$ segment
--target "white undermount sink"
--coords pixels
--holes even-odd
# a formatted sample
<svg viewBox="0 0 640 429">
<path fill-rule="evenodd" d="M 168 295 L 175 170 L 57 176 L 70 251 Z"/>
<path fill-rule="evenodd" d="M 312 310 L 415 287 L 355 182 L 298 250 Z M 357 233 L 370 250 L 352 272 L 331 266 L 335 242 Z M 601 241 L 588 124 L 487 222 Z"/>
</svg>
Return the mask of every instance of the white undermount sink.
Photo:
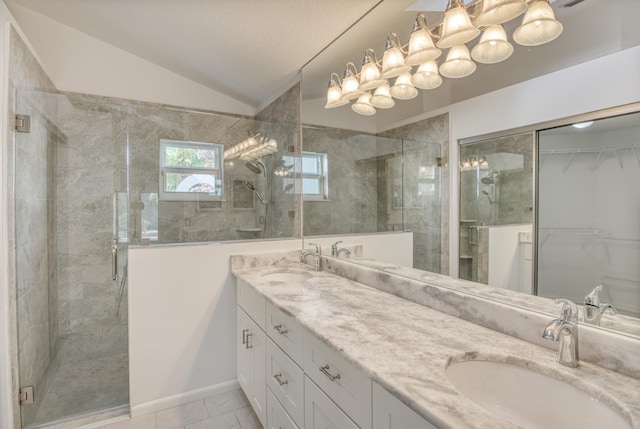
<svg viewBox="0 0 640 429">
<path fill-rule="evenodd" d="M 289 282 L 300 282 L 305 280 L 311 277 L 310 273 L 303 271 L 277 271 L 275 272 L 271 272 L 263 275 L 262 277 L 268 281 Z"/>
<path fill-rule="evenodd" d="M 621 415 L 595 397 L 567 383 L 535 371 L 506 363 L 473 360 L 453 363 L 446 368 L 446 375 L 458 391 L 463 395 L 497 415 L 519 426 L 529 429 L 579 428 L 584 429 L 630 429 L 630 425 Z"/>
</svg>

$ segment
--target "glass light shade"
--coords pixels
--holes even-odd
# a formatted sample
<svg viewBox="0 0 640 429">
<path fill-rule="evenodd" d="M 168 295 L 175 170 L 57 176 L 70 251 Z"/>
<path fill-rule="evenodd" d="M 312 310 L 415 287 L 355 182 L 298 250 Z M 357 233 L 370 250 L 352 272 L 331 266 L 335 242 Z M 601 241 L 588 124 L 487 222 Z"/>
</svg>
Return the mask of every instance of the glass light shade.
<svg viewBox="0 0 640 429">
<path fill-rule="evenodd" d="M 353 111 L 361 115 L 369 116 L 373 115 L 377 112 L 371 102 L 372 95 L 368 92 L 360 96 L 356 102 L 351 106 Z"/>
<path fill-rule="evenodd" d="M 522 25 L 517 28 L 513 34 L 513 38 L 516 43 L 525 46 L 538 46 L 549 42 L 557 38 L 563 32 L 563 27 L 561 23 L 555 19 L 554 12 L 547 0 L 537 0 L 529 5 L 529 8 L 523 19 Z"/>
<path fill-rule="evenodd" d="M 411 66 L 405 64 L 404 57 L 402 53 L 399 48 L 394 46 L 385 50 L 383 57 L 381 77 L 387 79 L 395 77 L 410 70 Z"/>
<path fill-rule="evenodd" d="M 348 101 L 360 97 L 365 92 L 359 89 L 359 83 L 357 79 L 354 75 L 349 75 L 344 78 L 342 82 L 342 94 L 341 99 L 344 101 Z"/>
<path fill-rule="evenodd" d="M 476 69 L 476 64 L 471 60 L 469 51 L 465 44 L 451 48 L 445 62 L 442 63 L 439 70 L 441 75 L 450 78 L 461 78 L 471 75 Z"/>
<path fill-rule="evenodd" d="M 392 97 L 390 93 L 390 89 L 389 85 L 385 80 L 385 83 L 377 88 L 374 93 L 370 100 L 371 104 L 376 108 L 385 109 L 391 108 L 396 104 Z"/>
<path fill-rule="evenodd" d="M 484 30 L 479 43 L 472 49 L 471 54 L 472 58 L 479 63 L 488 64 L 498 63 L 505 60 L 511 56 L 514 49 L 512 45 L 508 42 L 506 33 L 502 25 L 492 25 Z"/>
<path fill-rule="evenodd" d="M 465 8 L 458 3 L 458 6 L 452 8 L 446 11 L 442 25 L 442 30 L 440 40 L 435 44 L 440 48 L 451 48 L 465 43 L 474 39 L 480 34 L 480 30 L 473 25 Z"/>
<path fill-rule="evenodd" d="M 411 34 L 409 43 L 408 54 L 405 60 L 405 64 L 413 66 L 422 64 L 436 59 L 440 56 L 442 51 L 435 46 L 431 35 L 427 29 L 421 28 Z"/>
<path fill-rule="evenodd" d="M 342 100 L 341 95 L 342 97 L 342 91 L 340 86 L 334 82 L 329 87 L 327 91 L 327 101 L 325 107 L 327 109 L 341 106 L 347 104 L 349 100 Z"/>
<path fill-rule="evenodd" d="M 396 80 L 390 90 L 391 95 L 395 98 L 403 100 L 406 100 L 414 98 L 418 95 L 418 90 L 416 89 L 411 81 L 411 73 L 405 72 L 397 77 Z"/>
<path fill-rule="evenodd" d="M 375 63 L 371 62 L 362 66 L 360 74 L 360 80 L 359 89 L 365 91 L 373 89 L 385 83 L 385 80 L 380 77 L 380 71 L 378 67 Z"/>
<path fill-rule="evenodd" d="M 413 83 L 415 87 L 423 89 L 434 89 L 438 87 L 442 84 L 442 79 L 438 72 L 438 64 L 433 60 L 420 65 L 416 72 L 415 72 L 411 78 L 411 82 Z"/>
<path fill-rule="evenodd" d="M 527 8 L 526 0 L 483 0 L 483 6 L 480 15 L 476 18 L 475 22 L 477 26 L 488 26 L 501 24 L 517 17 L 523 13 Z"/>
</svg>

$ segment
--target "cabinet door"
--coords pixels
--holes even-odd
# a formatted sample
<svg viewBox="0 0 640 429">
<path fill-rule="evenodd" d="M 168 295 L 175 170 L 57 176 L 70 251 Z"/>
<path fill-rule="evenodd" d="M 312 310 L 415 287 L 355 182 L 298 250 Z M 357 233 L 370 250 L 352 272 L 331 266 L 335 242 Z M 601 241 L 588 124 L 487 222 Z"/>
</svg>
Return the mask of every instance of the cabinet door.
<svg viewBox="0 0 640 429">
<path fill-rule="evenodd" d="M 245 393 L 263 426 L 266 424 L 266 335 L 250 317 L 238 306 L 238 318 L 237 365 L 237 372 L 239 384 Z"/>
<path fill-rule="evenodd" d="M 423 418 L 410 408 L 385 390 L 376 383 L 373 383 L 373 429 L 437 429 L 436 427 Z"/>
<path fill-rule="evenodd" d="M 298 427 L 272 393 L 270 389 L 267 389 L 267 422 L 266 429 L 298 429 Z"/>
<path fill-rule="evenodd" d="M 358 429 L 358 427 L 310 378 L 305 376 L 305 429 Z"/>
</svg>

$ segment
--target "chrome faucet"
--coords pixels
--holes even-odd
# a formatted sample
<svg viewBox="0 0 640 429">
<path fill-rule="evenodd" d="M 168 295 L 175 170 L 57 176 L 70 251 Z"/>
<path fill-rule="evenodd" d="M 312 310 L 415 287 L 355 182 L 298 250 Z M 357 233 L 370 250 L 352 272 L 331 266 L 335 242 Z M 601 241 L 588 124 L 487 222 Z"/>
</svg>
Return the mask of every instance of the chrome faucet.
<svg viewBox="0 0 640 429">
<path fill-rule="evenodd" d="M 322 260 L 321 262 L 322 253 L 321 246 L 317 244 L 313 243 L 309 243 L 310 246 L 315 246 L 315 252 L 311 250 L 306 250 L 302 252 L 300 258 L 301 262 L 305 262 L 306 257 L 312 254 L 315 258 L 315 271 L 322 271 Z"/>
<path fill-rule="evenodd" d="M 343 253 L 348 256 L 351 255 L 351 251 L 345 248 L 340 248 L 339 249 L 338 244 L 342 243 L 342 239 L 332 244 L 332 249 L 331 256 L 338 258 L 339 258 L 341 253 Z"/>
<path fill-rule="evenodd" d="M 599 285 L 590 292 L 584 299 L 584 321 L 589 324 L 596 325 L 600 325 L 602 315 L 607 311 L 614 315 L 618 313 L 615 308 L 609 303 L 601 303 L 599 295 L 603 288 L 603 285 Z"/>
<path fill-rule="evenodd" d="M 577 307 L 575 303 L 565 299 L 556 299 L 554 302 L 562 304 L 561 313 L 561 318 L 552 320 L 545 328 L 542 337 L 545 339 L 559 342 L 558 349 L 557 362 L 563 365 L 574 368 L 579 366 L 578 330 L 577 315 Z"/>
</svg>

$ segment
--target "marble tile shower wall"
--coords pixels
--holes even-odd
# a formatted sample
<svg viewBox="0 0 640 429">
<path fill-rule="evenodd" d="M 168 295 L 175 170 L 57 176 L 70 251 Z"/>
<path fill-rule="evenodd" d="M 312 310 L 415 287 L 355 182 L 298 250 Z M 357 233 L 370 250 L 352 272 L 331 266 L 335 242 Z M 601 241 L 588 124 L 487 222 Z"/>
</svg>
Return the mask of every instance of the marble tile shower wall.
<svg viewBox="0 0 640 429">
<path fill-rule="evenodd" d="M 332 234 L 367 233 L 378 231 L 378 184 L 378 153 L 375 136 L 368 136 L 361 133 L 347 130 L 309 127 L 303 127 L 303 150 L 307 151 L 327 154 L 328 162 L 328 201 L 304 201 L 303 235 L 308 236 Z"/>
<path fill-rule="evenodd" d="M 7 128 L 8 201 L 15 203 L 8 205 L 9 277 L 9 308 L 11 320 L 20 320 L 20 325 L 11 325 L 12 357 L 12 379 L 13 391 L 17 391 L 20 383 L 27 385 L 31 384 L 39 391 L 45 391 L 50 381 L 48 368 L 56 365 L 57 341 L 57 311 L 51 304 L 56 302 L 57 288 L 55 277 L 55 236 L 51 213 L 55 209 L 54 190 L 52 186 L 54 155 L 53 147 L 56 143 L 57 134 L 51 131 L 46 118 L 40 114 L 41 108 L 36 100 L 30 100 L 27 96 L 30 90 L 55 91 L 55 87 L 12 27 L 9 36 L 9 67 L 8 116 L 10 124 L 15 113 L 32 114 L 32 132 L 28 134 L 17 134 L 11 129 Z M 38 404 L 24 410 L 23 418 L 28 421 L 38 412 Z M 14 401 L 14 414 L 19 415 L 19 405 Z"/>
<path fill-rule="evenodd" d="M 404 198 L 406 207 L 404 213 L 404 228 L 414 232 L 414 267 L 436 273 L 449 274 L 449 237 L 448 230 L 449 208 L 449 177 L 450 171 L 445 161 L 449 158 L 449 114 L 444 114 L 412 123 L 380 134 L 382 136 L 405 141 L 403 146 L 405 164 L 404 187 Z M 434 180 L 426 179 L 420 172 L 420 168 L 426 166 L 435 166 L 435 173 Z M 434 185 L 433 195 L 420 195 L 423 191 L 418 192 L 419 185 Z M 443 158 L 443 167 L 436 166 L 437 157 Z"/>
<path fill-rule="evenodd" d="M 78 94 L 63 94 L 58 97 L 56 121 L 65 138 L 57 147 L 55 183 L 56 195 L 56 232 L 59 293 L 58 297 L 60 348 L 60 362 L 66 364 L 76 364 L 100 358 L 121 356 L 127 354 L 127 305 L 118 312 L 116 298 L 119 284 L 111 279 L 111 248 L 113 232 L 113 193 L 126 191 L 126 157 L 127 117 L 126 104 L 119 102 L 106 102 L 103 98 Z"/>
</svg>

